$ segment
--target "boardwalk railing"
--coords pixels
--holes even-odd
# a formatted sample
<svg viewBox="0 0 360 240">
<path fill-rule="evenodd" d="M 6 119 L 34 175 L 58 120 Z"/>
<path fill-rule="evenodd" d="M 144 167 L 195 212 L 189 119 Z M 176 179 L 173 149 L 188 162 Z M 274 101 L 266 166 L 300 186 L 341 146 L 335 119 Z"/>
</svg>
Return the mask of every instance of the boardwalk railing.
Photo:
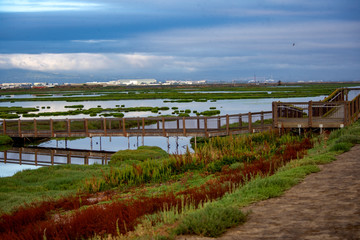
<svg viewBox="0 0 360 240">
<path fill-rule="evenodd" d="M 202 116 L 192 117 L 158 117 L 136 118 L 94 118 L 72 119 L 52 119 L 14 120 L 2 120 L 2 132 L 12 137 L 80 137 L 105 136 L 199 136 L 219 136 L 264 130 L 272 127 L 272 111 L 266 112 L 261 112 L 231 115 L 206 117 Z"/>
<path fill-rule="evenodd" d="M 360 94 L 355 97 L 352 101 L 347 101 L 349 92 L 352 91 L 359 91 L 360 88 L 350 88 L 348 89 L 338 89 L 322 101 L 320 102 L 273 102 L 273 119 L 274 127 L 295 128 L 337 128 L 349 125 L 350 124 L 359 119 L 360 103 Z"/>
<path fill-rule="evenodd" d="M 20 148 L 14 147 L 11 149 L 0 152 L 0 162 L 7 163 L 14 163 L 22 165 L 27 165 L 44 166 L 66 164 L 76 164 L 87 165 L 95 163 L 105 165 L 109 161 L 111 156 L 114 152 L 95 151 L 77 150 L 62 149 L 44 148 L 30 148 L 22 147 Z"/>
</svg>

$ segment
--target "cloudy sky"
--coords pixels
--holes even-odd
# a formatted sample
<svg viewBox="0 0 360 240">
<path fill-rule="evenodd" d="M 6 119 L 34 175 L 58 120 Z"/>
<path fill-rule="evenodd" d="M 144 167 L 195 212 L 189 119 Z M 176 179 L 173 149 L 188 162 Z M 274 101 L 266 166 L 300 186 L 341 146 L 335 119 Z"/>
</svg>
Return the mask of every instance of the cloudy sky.
<svg viewBox="0 0 360 240">
<path fill-rule="evenodd" d="M 360 0 L 354 0 L 179 0 L 2 0 L 0 4 L 0 75 L 10 72 L 24 73 L 32 71 L 71 76 L 83 76 L 98 80 L 129 78 L 155 78 L 159 80 L 175 79 L 180 80 L 194 80 L 205 79 L 210 80 L 235 81 L 252 79 L 255 74 L 259 78 L 266 77 L 284 81 L 315 80 L 331 81 L 338 80 L 345 81 L 360 80 Z M 12 80 L 0 78 L 2 82 Z"/>
</svg>

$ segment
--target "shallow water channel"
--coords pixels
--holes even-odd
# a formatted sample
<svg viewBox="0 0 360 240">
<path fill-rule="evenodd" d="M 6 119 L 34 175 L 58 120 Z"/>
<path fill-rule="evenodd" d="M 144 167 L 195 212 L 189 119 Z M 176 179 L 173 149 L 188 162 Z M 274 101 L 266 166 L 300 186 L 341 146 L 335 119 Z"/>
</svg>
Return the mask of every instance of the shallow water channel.
<svg viewBox="0 0 360 240">
<path fill-rule="evenodd" d="M 213 102 L 189 102 L 185 103 L 177 102 L 166 102 L 162 99 L 154 100 L 133 100 L 99 101 L 70 102 L 62 101 L 10 102 L 0 102 L 0 106 L 7 106 L 38 107 L 40 112 L 67 111 L 66 105 L 83 104 L 85 109 L 101 106 L 103 108 L 114 108 L 118 105 L 125 105 L 125 107 L 169 107 L 170 109 L 166 111 L 161 111 L 161 115 L 171 115 L 173 111 L 171 108 L 176 107 L 180 110 L 190 109 L 193 116 L 195 110 L 199 112 L 209 110 L 211 107 L 221 111 L 220 115 L 246 113 L 251 112 L 272 111 L 272 101 L 295 102 L 320 101 L 326 96 L 319 96 L 317 97 L 291 98 L 281 99 L 276 98 L 256 99 L 220 100 Z M 190 142 L 190 137 L 143 137 L 100 137 L 84 138 L 73 140 L 52 140 L 42 143 L 38 146 L 43 148 L 66 149 L 73 149 L 115 152 L 119 150 L 131 149 L 135 149 L 139 146 L 145 145 L 152 146 L 159 146 L 170 154 L 175 153 L 183 153 L 188 149 L 193 152 Z M 40 162 L 45 162 L 52 157 L 44 154 L 38 155 L 27 153 L 6 153 L 7 161 L 5 161 L 4 152 L 0 152 L 0 177 L 11 176 L 17 172 L 26 169 L 33 169 L 41 166 Z M 94 160 L 84 161 L 68 154 L 67 156 L 53 156 L 53 164 L 64 164 L 69 163 L 69 157 L 72 164 L 103 164 L 103 162 Z M 160 113 L 142 112 L 126 112 L 124 117 L 139 117 L 156 116 Z M 78 115 L 74 116 L 55 116 L 50 118 L 77 118 L 90 117 L 87 115 Z M 47 119 L 51 117 L 39 117 Z M 45 166 L 50 164 L 41 164 Z M 7 159 L 15 159 L 10 161 Z"/>
</svg>

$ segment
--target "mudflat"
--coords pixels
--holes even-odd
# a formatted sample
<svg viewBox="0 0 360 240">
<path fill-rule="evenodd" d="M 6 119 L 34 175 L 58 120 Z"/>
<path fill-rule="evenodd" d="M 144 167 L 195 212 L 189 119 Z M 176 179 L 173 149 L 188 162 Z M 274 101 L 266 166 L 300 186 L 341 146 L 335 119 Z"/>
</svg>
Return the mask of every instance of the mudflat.
<svg viewBox="0 0 360 240">
<path fill-rule="evenodd" d="M 244 239 L 248 240 L 257 239 L 301 239 L 322 240 L 327 239 L 332 240 L 339 239 L 360 239 L 360 145 L 356 145 L 350 151 L 337 156 L 337 160 L 331 163 L 324 165 L 320 165 L 321 171 L 307 176 L 304 181 L 287 191 L 280 197 L 270 199 L 253 204 L 243 209 L 245 211 L 251 211 L 247 223 L 229 230 L 218 239 L 230 240 L 237 239 Z M 181 236 L 182 239 L 212 239 L 195 236 Z"/>
</svg>

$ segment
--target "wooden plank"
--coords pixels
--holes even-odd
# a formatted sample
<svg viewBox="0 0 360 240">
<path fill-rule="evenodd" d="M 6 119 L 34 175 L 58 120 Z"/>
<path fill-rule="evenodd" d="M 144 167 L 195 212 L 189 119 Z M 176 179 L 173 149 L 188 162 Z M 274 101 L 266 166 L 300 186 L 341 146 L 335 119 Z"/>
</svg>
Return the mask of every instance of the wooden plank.
<svg viewBox="0 0 360 240">
<path fill-rule="evenodd" d="M 248 129 L 251 134 L 252 132 L 252 114 L 250 111 L 248 114 Z"/>
<path fill-rule="evenodd" d="M 68 137 L 71 137 L 71 124 L 70 119 L 67 118 L 66 120 L 67 122 L 67 127 Z"/>
<path fill-rule="evenodd" d="M 88 138 L 89 136 L 89 132 L 88 123 L 88 119 L 85 119 L 84 117 L 84 122 L 85 134 Z"/>
<path fill-rule="evenodd" d="M 162 119 L 162 124 L 163 136 L 166 136 L 165 121 L 164 117 L 163 116 Z"/>
<path fill-rule="evenodd" d="M 183 119 L 183 135 L 186 136 L 186 120 L 184 116 Z"/>
<path fill-rule="evenodd" d="M 22 136 L 21 131 L 21 121 L 22 120 L 18 119 L 18 134 L 20 138 Z"/>
<path fill-rule="evenodd" d="M 3 121 L 3 134 L 6 135 L 6 122 L 4 118 Z"/>
<path fill-rule="evenodd" d="M 107 136 L 107 129 L 106 118 L 103 118 L 103 123 L 104 129 L 103 127 L 104 131 L 104 135 Z"/>
<path fill-rule="evenodd" d="M 311 101 L 309 101 L 308 106 L 308 124 L 309 128 L 311 128 L 313 123 L 312 124 L 312 119 L 313 115 L 312 110 L 313 102 Z"/>
<path fill-rule="evenodd" d="M 51 137 L 54 137 L 54 130 L 53 119 L 50 119 L 50 125 Z"/>
<path fill-rule="evenodd" d="M 229 135 L 230 131 L 229 133 L 229 115 L 226 115 L 226 135 Z M 221 125 L 220 128 L 218 129 L 221 129 Z"/>
<path fill-rule="evenodd" d="M 123 134 L 126 138 L 127 135 L 126 130 L 125 118 L 122 118 L 123 122 Z"/>
<path fill-rule="evenodd" d="M 142 118 L 142 134 L 144 137 L 145 133 L 145 118 Z"/>
<path fill-rule="evenodd" d="M 35 118 L 34 118 L 33 122 L 34 121 L 33 125 L 34 123 L 34 136 L 37 137 L 37 122 Z"/>
</svg>

